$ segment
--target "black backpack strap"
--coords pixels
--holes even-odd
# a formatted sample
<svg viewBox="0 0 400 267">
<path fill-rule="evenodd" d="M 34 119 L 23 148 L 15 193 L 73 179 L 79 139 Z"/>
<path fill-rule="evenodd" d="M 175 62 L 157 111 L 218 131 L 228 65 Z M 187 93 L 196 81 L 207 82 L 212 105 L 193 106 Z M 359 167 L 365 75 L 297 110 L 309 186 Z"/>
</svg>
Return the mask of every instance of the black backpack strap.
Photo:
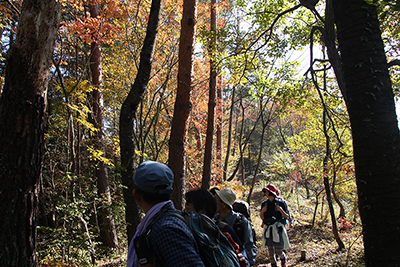
<svg viewBox="0 0 400 267">
<path fill-rule="evenodd" d="M 186 222 L 185 218 L 181 214 L 178 210 L 174 210 L 172 209 L 168 210 L 163 207 L 155 216 L 146 228 L 143 234 L 135 238 L 134 241 L 135 250 L 138 258 L 138 260 L 141 266 L 156 266 L 156 258 L 153 251 L 149 240 L 149 236 L 155 223 L 161 219 L 167 216 L 174 216 L 179 218 Z"/>
</svg>

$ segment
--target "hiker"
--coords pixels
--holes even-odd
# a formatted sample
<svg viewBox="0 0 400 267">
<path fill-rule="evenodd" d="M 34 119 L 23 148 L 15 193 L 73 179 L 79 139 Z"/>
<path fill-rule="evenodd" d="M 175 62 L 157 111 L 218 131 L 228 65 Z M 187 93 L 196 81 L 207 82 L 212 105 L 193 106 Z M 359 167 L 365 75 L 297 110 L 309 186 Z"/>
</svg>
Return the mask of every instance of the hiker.
<svg viewBox="0 0 400 267">
<path fill-rule="evenodd" d="M 238 199 L 236 199 L 232 206 L 233 211 L 239 213 L 240 217 L 235 221 L 234 226 L 235 230 L 239 231 L 238 235 L 240 235 L 240 238 L 242 242 L 244 234 L 243 232 L 244 228 L 239 225 L 242 223 L 242 216 L 245 216 L 246 218 L 249 222 L 252 230 L 253 239 L 254 243 L 256 239 L 256 234 L 253 223 L 252 222 L 250 214 L 251 214 L 250 209 L 249 203 L 245 201 Z M 214 198 L 216 195 L 216 191 L 220 190 L 216 187 L 213 188 L 209 190 L 213 194 Z"/>
<path fill-rule="evenodd" d="M 247 220 L 245 216 L 240 216 L 240 214 L 234 211 L 232 205 L 236 199 L 236 195 L 231 189 L 228 188 L 224 189 L 215 191 L 216 195 L 217 209 L 217 214 L 215 217 L 216 220 L 220 220 L 227 223 L 231 227 L 235 230 L 234 224 L 238 218 L 241 218 L 241 226 L 243 230 L 243 238 L 242 242 L 246 252 L 248 261 L 251 267 L 255 264 L 255 260 L 257 255 L 257 248 L 255 244 L 255 240 L 253 238 L 252 230 L 250 222 Z M 240 237 L 239 233 L 235 233 Z"/>
<path fill-rule="evenodd" d="M 196 190 L 191 190 L 185 194 L 185 210 L 191 212 L 195 212 L 200 214 L 204 214 L 210 218 L 212 219 L 215 215 L 216 211 L 216 201 L 212 194 L 207 190 L 205 189 L 194 189 Z"/>
<path fill-rule="evenodd" d="M 138 226 L 135 234 L 129 246 L 127 262 L 128 267 L 132 266 L 136 267 L 140 266 L 139 260 L 137 255 L 141 254 L 141 248 L 135 246 L 135 240 L 139 241 L 149 224 L 161 213 L 170 210 L 175 210 L 171 199 L 173 179 L 173 173 L 170 168 L 161 163 L 151 161 L 147 161 L 140 164 L 133 177 L 134 183 L 134 188 L 132 193 L 137 203 L 142 209 L 145 214 L 144 218 Z M 156 266 L 168 266 L 172 267 L 181 266 L 204 266 L 203 262 L 199 255 L 199 249 L 190 229 L 184 221 L 175 216 L 165 216 L 155 222 L 148 237 L 151 250 L 154 253 Z"/>
<path fill-rule="evenodd" d="M 219 226 L 220 230 L 224 232 L 228 232 L 232 237 L 235 242 L 240 246 L 240 250 L 243 255 L 245 255 L 245 256 L 247 260 L 247 257 L 243 244 L 240 239 L 231 226 L 230 226 L 225 222 L 216 218 L 216 215 L 214 211 L 213 219 L 218 226 Z M 209 191 L 212 195 L 215 202 L 215 210 L 217 209 L 216 202 L 216 191 L 219 191 L 219 188 L 215 187 L 214 187 L 209 190 Z"/>
<path fill-rule="evenodd" d="M 212 219 L 215 215 L 217 208 L 216 200 L 212 194 L 208 190 L 204 189 L 196 189 L 190 191 L 185 194 L 185 211 L 194 212 L 205 215 L 209 218 Z M 221 231 L 227 238 L 236 252 L 238 256 L 239 260 L 241 266 L 247 266 L 248 264 L 245 251 L 243 246 L 239 238 L 231 227 L 225 223 L 221 224 L 216 223 Z"/>
<path fill-rule="evenodd" d="M 284 250 L 288 249 L 290 246 L 285 226 L 290 217 L 289 209 L 285 200 L 277 195 L 278 190 L 274 185 L 270 184 L 267 187 L 262 189 L 262 191 L 268 199 L 261 204 L 260 218 L 263 220 L 263 243 L 267 246 L 271 265 L 273 267 L 277 266 L 275 253 L 280 259 L 281 263 L 281 267 L 286 267 L 286 263 L 287 259 Z"/>
</svg>

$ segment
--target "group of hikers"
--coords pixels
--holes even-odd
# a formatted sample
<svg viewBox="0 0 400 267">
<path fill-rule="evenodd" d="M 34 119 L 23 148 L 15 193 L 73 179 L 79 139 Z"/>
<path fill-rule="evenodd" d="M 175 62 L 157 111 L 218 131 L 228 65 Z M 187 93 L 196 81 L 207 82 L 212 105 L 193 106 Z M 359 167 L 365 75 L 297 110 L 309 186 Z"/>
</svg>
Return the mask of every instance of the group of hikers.
<svg viewBox="0 0 400 267">
<path fill-rule="evenodd" d="M 237 200 L 236 194 L 229 188 L 220 189 L 216 188 L 209 190 L 201 189 L 191 190 L 185 194 L 185 206 L 184 211 L 177 211 L 171 201 L 172 187 L 174 178 L 173 173 L 169 167 L 161 163 L 153 161 L 146 161 L 139 165 L 133 177 L 134 183 L 133 196 L 145 214 L 134 235 L 129 245 L 127 263 L 127 267 L 150 266 L 183 266 L 187 267 L 198 266 L 216 266 L 249 267 L 255 265 L 258 250 L 256 244 L 254 227 L 250 218 L 250 210 L 247 202 Z M 262 190 L 267 199 L 261 204 L 260 215 L 262 221 L 263 235 L 263 244 L 268 247 L 269 259 L 272 267 L 277 266 L 278 257 L 282 267 L 286 266 L 286 257 L 285 252 L 289 247 L 289 242 L 286 230 L 286 224 L 292 225 L 293 221 L 286 201 L 281 197 L 278 189 L 274 185 L 270 184 Z M 247 205 L 247 211 L 240 212 L 234 207 Z"/>
</svg>

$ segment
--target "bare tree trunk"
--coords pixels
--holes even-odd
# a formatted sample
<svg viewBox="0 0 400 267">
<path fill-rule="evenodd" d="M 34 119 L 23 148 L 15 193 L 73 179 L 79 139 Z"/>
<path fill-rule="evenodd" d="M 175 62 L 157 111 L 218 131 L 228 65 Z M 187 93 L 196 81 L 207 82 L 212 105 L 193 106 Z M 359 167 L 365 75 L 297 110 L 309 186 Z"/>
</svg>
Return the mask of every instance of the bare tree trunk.
<svg viewBox="0 0 400 267">
<path fill-rule="evenodd" d="M 254 174 L 252 180 L 252 184 L 250 188 L 249 194 L 247 198 L 247 202 L 250 203 L 251 197 L 255 184 L 256 179 L 260 164 L 262 156 L 263 148 L 265 133 L 267 127 L 271 121 L 270 117 L 271 113 L 269 111 L 268 118 L 264 118 L 264 111 L 268 102 L 267 100 L 265 104 L 261 98 L 259 106 L 261 106 L 260 107 L 261 120 L 262 128 L 260 140 L 260 147 L 258 153 L 256 168 L 255 167 Z"/>
<path fill-rule="evenodd" d="M 311 225 L 312 229 L 315 225 L 315 222 L 317 214 L 317 212 L 319 204 L 319 197 L 323 191 L 324 190 L 320 191 L 317 191 L 316 189 L 315 194 L 315 206 L 313 214 L 313 216 Z"/>
<path fill-rule="evenodd" d="M 215 53 L 216 45 L 216 0 L 211 0 L 211 32 L 212 38 L 209 46 L 211 58 L 210 61 L 210 70 L 209 91 L 208 114 L 207 127 L 205 149 L 203 168 L 202 187 L 204 189 L 209 189 L 210 185 L 212 164 L 213 152 L 214 125 L 215 119 L 216 96 L 217 76 L 217 72 L 214 65 L 215 63 L 213 59 Z"/>
<path fill-rule="evenodd" d="M 230 154 L 231 150 L 232 142 L 231 140 L 232 136 L 233 116 L 234 110 L 235 90 L 235 86 L 234 88 L 233 86 L 232 91 L 231 103 L 229 121 L 228 123 L 229 127 L 228 126 L 227 147 L 226 152 L 224 165 L 223 172 L 223 181 L 226 181 Z"/>
<path fill-rule="evenodd" d="M 243 99 L 242 94 L 241 92 L 240 99 L 240 105 L 241 109 L 242 119 L 240 127 L 239 136 L 239 140 L 238 142 L 239 146 L 240 162 L 239 160 L 240 166 L 242 184 L 244 185 L 245 177 L 244 155 L 244 151 L 246 147 L 245 145 L 242 145 L 242 141 L 244 133 L 245 117 L 245 110 L 243 104 Z"/>
<path fill-rule="evenodd" d="M 128 244 L 134 236 L 137 227 L 141 220 L 141 214 L 139 208 L 132 195 L 134 167 L 135 166 L 134 125 L 135 113 L 146 92 L 151 70 L 155 43 L 158 31 L 159 17 L 161 6 L 161 0 L 153 0 L 151 6 L 146 35 L 140 56 L 140 61 L 137 75 L 129 93 L 123 104 L 121 109 L 119 125 L 120 129 L 120 140 L 122 175 L 122 183 L 126 188 L 123 189 L 124 201 L 126 205 L 125 212 L 127 227 L 127 232 Z"/>
<path fill-rule="evenodd" d="M 81 142 L 83 137 L 82 136 L 80 124 L 78 122 L 77 129 L 77 142 L 75 152 L 76 150 L 76 172 L 78 176 L 79 177 L 81 173 L 81 153 L 80 155 Z M 75 71 L 76 79 L 78 79 L 78 69 L 79 59 L 78 46 L 76 43 L 75 48 L 75 60 L 76 62 L 75 67 Z"/>
<path fill-rule="evenodd" d="M 196 147 L 199 151 L 201 150 L 203 145 L 202 144 L 201 130 L 200 126 L 196 125 L 194 125 L 194 134 L 196 141 Z"/>
<path fill-rule="evenodd" d="M 0 100 L 0 227 L 2 231 L 0 238 L 0 266 L 36 266 L 37 262 L 36 247 L 36 234 L 39 182 L 41 175 L 43 148 L 44 128 L 48 84 L 53 50 L 59 24 L 60 7 L 56 1 L 50 0 L 25 0 L 22 4 L 22 9 L 18 24 L 17 36 L 7 62 L 4 88 Z"/>
<path fill-rule="evenodd" d="M 339 218 L 343 218 L 346 217 L 346 211 L 344 206 L 342 202 L 338 197 L 336 193 L 335 187 L 336 185 L 336 173 L 335 166 L 333 166 L 333 179 L 331 188 L 332 190 L 332 194 L 335 201 L 338 204 L 339 208 Z"/>
<path fill-rule="evenodd" d="M 118 246 L 118 242 L 115 227 L 114 219 L 109 207 L 111 204 L 111 197 L 108 177 L 107 164 L 102 160 L 98 160 L 96 163 L 96 170 L 95 174 L 97 178 L 98 197 L 103 201 L 101 207 L 98 211 L 98 218 L 100 233 L 100 240 L 104 246 L 114 248 Z M 91 49 L 92 53 L 90 62 L 92 75 L 92 82 L 96 89 L 93 92 L 93 113 L 95 124 L 97 130 L 95 139 L 95 145 L 96 149 L 102 152 L 105 157 L 104 122 L 103 105 L 102 82 L 101 53 L 100 43 L 94 42 Z M 89 7 L 91 17 L 95 18 L 98 17 L 98 4 L 91 3 Z"/>
<path fill-rule="evenodd" d="M 328 163 L 331 156 L 330 145 L 330 139 L 327 130 L 326 111 L 324 108 L 323 115 L 323 123 L 324 133 L 326 141 L 325 140 L 326 146 L 326 154 L 323 160 L 323 178 L 325 189 L 328 205 L 331 217 L 332 229 L 333 234 L 337 243 L 338 243 L 338 250 L 341 250 L 345 248 L 344 244 L 341 239 L 338 232 L 337 224 L 333 204 L 329 180 L 329 170 Z"/>
<path fill-rule="evenodd" d="M 260 118 L 260 113 L 259 115 L 254 123 L 254 124 L 251 130 L 244 140 L 246 140 L 243 144 L 241 143 L 243 138 L 242 135 L 243 131 L 244 130 L 240 129 L 239 138 L 238 144 L 239 142 L 239 147 L 240 157 L 237 163 L 236 167 L 233 172 L 227 180 L 228 181 L 232 181 L 241 166 L 242 178 L 243 176 L 244 177 L 243 171 L 244 173 L 244 165 L 243 161 L 244 159 L 243 155 L 245 150 L 252 135 L 257 127 L 256 127 Z M 242 120 L 241 128 L 245 128 L 244 127 L 244 124 Z M 244 116 L 244 111 L 242 112 L 243 118 Z M 242 110 L 245 110 L 244 109 L 242 106 Z M 244 178 L 243 178 L 243 182 L 244 182 Z"/>
<path fill-rule="evenodd" d="M 169 145 L 169 162 L 168 164 L 174 174 L 174 192 L 172 197 L 174 204 L 177 209 L 183 209 L 183 199 L 185 188 L 186 147 L 188 126 L 188 118 L 192 107 L 191 98 L 192 81 L 191 77 L 192 73 L 192 61 L 194 36 L 195 30 L 196 8 L 196 0 L 183 0 L 183 11 L 180 37 L 179 50 L 178 82 L 176 99 L 174 107 L 174 113 L 172 123 L 171 133 Z"/>
<path fill-rule="evenodd" d="M 222 87 L 220 82 L 218 82 L 217 85 L 217 119 L 216 140 L 216 163 L 217 173 L 215 179 L 217 183 L 222 183 L 223 172 L 222 165 L 222 124 L 223 120 L 222 113 L 223 115 L 222 98 Z M 219 81 L 221 81 L 221 77 L 219 77 Z"/>
</svg>

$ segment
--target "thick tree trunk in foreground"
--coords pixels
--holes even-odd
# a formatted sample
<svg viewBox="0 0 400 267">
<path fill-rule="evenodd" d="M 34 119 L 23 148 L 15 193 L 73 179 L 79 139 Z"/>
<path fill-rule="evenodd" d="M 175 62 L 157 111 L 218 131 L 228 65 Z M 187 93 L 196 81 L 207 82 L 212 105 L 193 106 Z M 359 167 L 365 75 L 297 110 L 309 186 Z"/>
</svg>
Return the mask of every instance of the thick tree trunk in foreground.
<svg viewBox="0 0 400 267">
<path fill-rule="evenodd" d="M 161 0 L 153 0 L 152 2 L 146 34 L 141 53 L 139 66 L 136 78 L 127 97 L 124 102 L 121 109 L 119 126 L 120 134 L 121 163 L 122 169 L 122 184 L 127 187 L 123 191 L 125 204 L 126 204 L 125 210 L 126 216 L 128 242 L 130 242 L 136 231 L 137 226 L 141 220 L 141 214 L 139 208 L 132 195 L 133 185 L 133 178 L 135 163 L 135 151 L 133 134 L 135 113 L 146 91 L 151 71 L 155 43 L 158 31 L 159 17 L 161 6 Z"/>
<path fill-rule="evenodd" d="M 174 174 L 174 189 L 173 198 L 174 204 L 177 209 L 184 209 L 182 204 L 185 188 L 186 147 L 188 126 L 188 118 L 192 107 L 191 100 L 192 78 L 191 80 L 192 70 L 192 61 L 195 26 L 196 0 L 183 0 L 183 14 L 182 18 L 179 48 L 178 82 L 176 99 L 174 107 L 174 113 L 172 123 L 171 134 L 169 144 L 169 162 L 168 164 Z"/>
<path fill-rule="evenodd" d="M 55 38 L 57 34 L 60 8 L 54 0 L 24 0 L 23 2 L 16 40 L 7 63 L 4 89 L 0 101 L 0 230 L 0 266 L 36 266 L 36 234 L 39 182 L 43 153 L 44 119 L 46 106 L 47 90 Z"/>
<path fill-rule="evenodd" d="M 376 7 L 368 4 L 362 0 L 334 0 L 333 5 L 346 90 L 344 95 L 351 123 L 353 137 L 354 157 L 359 203 L 359 207 L 363 228 L 365 253 L 367 266 L 398 266 L 400 261 L 400 233 L 398 229 L 400 218 L 400 138 L 395 109 L 394 97 L 378 21 Z"/>
</svg>

